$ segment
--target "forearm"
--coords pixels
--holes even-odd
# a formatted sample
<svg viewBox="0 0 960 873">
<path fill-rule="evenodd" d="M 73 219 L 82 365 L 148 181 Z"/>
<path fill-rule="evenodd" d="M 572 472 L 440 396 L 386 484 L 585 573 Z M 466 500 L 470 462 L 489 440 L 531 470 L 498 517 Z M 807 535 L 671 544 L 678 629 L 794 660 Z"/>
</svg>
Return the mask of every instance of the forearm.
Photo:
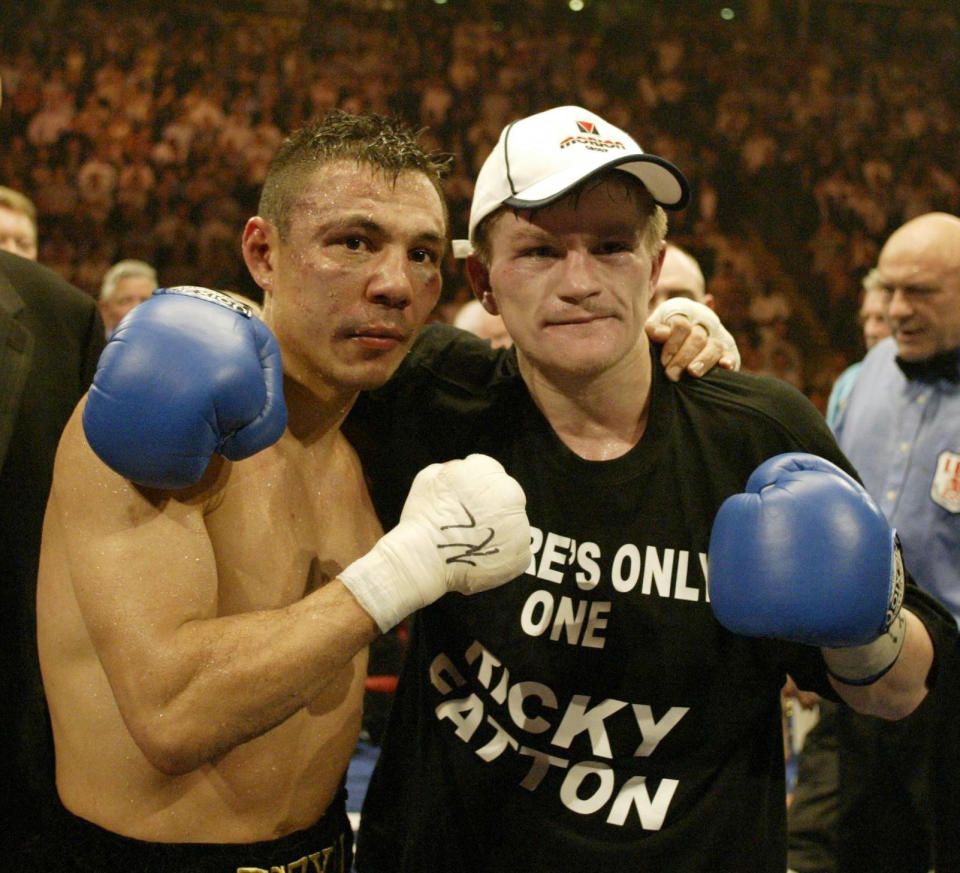
<svg viewBox="0 0 960 873">
<path fill-rule="evenodd" d="M 365 649 L 380 632 L 375 623 L 337 579 L 304 599 L 281 609 L 187 622 L 174 632 L 151 671 L 158 683 L 151 688 L 149 677 L 132 678 L 140 687 L 128 689 L 125 719 L 141 750 L 158 769 L 172 774 L 189 772 L 273 728 L 327 692 L 342 700 L 359 670 L 365 670 Z"/>
<path fill-rule="evenodd" d="M 927 677 L 933 664 L 934 656 L 933 643 L 922 621 L 908 609 L 904 609 L 905 631 L 903 647 L 896 662 L 885 674 L 869 685 L 848 685 L 830 676 L 831 684 L 846 703 L 858 712 L 891 720 L 903 718 L 915 710 L 927 694 Z"/>
</svg>

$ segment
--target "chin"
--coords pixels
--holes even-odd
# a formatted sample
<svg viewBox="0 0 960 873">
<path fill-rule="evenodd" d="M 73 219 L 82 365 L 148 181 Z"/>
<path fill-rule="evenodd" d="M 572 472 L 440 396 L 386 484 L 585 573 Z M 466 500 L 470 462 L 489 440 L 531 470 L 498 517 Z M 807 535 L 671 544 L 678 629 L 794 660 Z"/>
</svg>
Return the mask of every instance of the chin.
<svg viewBox="0 0 960 873">
<path fill-rule="evenodd" d="M 598 376 L 611 369 L 612 364 L 608 357 L 601 358 L 589 356 L 576 356 L 572 355 L 561 359 L 544 360 L 539 363 L 539 367 L 543 372 L 552 374 L 553 378 L 565 378 L 580 379 Z"/>
<path fill-rule="evenodd" d="M 358 365 L 343 373 L 342 382 L 355 390 L 362 391 L 374 390 L 385 384 L 396 371 L 404 356 L 400 355 L 395 357 L 391 356 L 389 360 L 385 359 Z"/>
<path fill-rule="evenodd" d="M 904 360 L 910 362 L 916 362 L 923 361 L 931 357 L 937 353 L 935 349 L 930 349 L 908 343 L 899 342 L 897 348 L 897 354 Z"/>
</svg>

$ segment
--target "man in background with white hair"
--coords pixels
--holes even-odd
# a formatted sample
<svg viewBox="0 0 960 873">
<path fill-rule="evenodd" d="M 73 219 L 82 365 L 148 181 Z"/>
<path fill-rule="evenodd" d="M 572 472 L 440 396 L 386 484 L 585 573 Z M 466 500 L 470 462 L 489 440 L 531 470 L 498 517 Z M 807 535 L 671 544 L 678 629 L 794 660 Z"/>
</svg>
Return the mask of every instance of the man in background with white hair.
<svg viewBox="0 0 960 873">
<path fill-rule="evenodd" d="M 141 260 L 133 259 L 125 259 L 114 264 L 104 275 L 98 299 L 98 304 L 108 337 L 112 333 L 125 315 L 136 306 L 149 298 L 158 286 L 157 273 L 151 265 Z"/>
</svg>

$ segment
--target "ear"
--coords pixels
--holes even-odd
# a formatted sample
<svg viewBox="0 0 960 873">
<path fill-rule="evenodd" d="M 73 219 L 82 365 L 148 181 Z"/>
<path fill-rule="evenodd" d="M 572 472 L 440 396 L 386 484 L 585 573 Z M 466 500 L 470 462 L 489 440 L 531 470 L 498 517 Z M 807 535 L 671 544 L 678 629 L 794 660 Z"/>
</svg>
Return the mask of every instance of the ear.
<svg viewBox="0 0 960 873">
<path fill-rule="evenodd" d="M 701 302 L 706 306 L 712 310 L 716 311 L 716 307 L 715 298 L 713 294 L 707 292 Z"/>
<path fill-rule="evenodd" d="M 650 277 L 648 303 L 651 308 L 653 308 L 653 300 L 656 290 L 656 286 L 660 275 L 666 252 L 666 242 L 662 241 L 659 246 L 656 256 L 652 259 Z"/>
<path fill-rule="evenodd" d="M 275 228 L 265 219 L 259 216 L 249 218 L 243 232 L 241 246 L 243 258 L 252 277 L 259 287 L 267 294 L 272 294 L 276 267 L 275 262 L 277 236 Z"/>
<path fill-rule="evenodd" d="M 464 263 L 468 279 L 474 294 L 486 311 L 492 315 L 499 315 L 500 313 L 491 287 L 488 268 L 474 255 L 469 255 Z"/>
</svg>

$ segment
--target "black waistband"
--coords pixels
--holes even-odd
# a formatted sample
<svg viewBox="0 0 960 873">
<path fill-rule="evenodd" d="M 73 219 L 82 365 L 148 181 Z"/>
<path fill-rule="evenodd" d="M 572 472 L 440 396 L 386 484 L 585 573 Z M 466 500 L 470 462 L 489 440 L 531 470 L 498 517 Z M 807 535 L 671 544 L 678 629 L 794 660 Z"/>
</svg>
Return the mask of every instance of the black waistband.
<svg viewBox="0 0 960 873">
<path fill-rule="evenodd" d="M 274 840 L 245 844 L 179 843 L 157 843 L 137 840 L 116 834 L 72 814 L 62 807 L 54 829 L 46 835 L 43 848 L 44 869 L 82 873 L 216 873 L 344 873 L 350 870 L 353 838 L 345 807 L 345 792 L 341 791 L 322 818 L 309 827 Z"/>
</svg>

